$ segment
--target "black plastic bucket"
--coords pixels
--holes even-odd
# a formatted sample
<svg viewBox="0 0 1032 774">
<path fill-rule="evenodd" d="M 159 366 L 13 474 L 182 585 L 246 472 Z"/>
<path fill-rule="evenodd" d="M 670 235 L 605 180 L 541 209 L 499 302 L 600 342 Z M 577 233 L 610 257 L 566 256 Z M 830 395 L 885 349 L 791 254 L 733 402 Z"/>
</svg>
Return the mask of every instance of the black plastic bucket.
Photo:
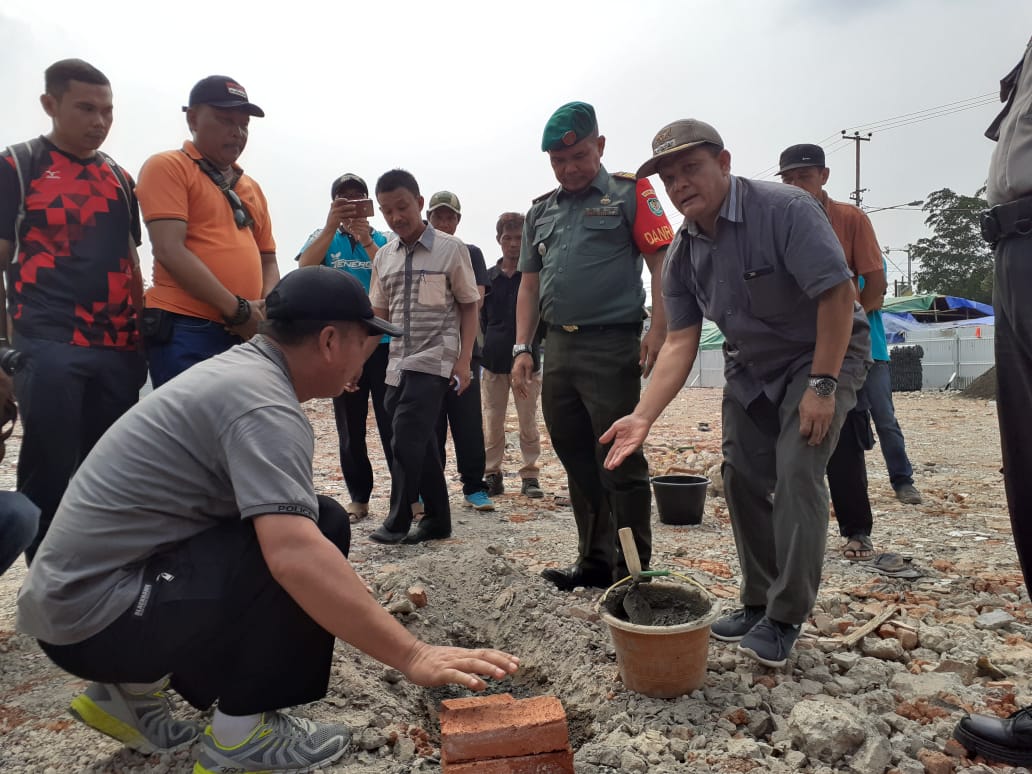
<svg viewBox="0 0 1032 774">
<path fill-rule="evenodd" d="M 651 479 L 660 521 L 665 524 L 678 525 L 696 525 L 701 524 L 705 506 L 706 494 L 710 479 L 702 476 L 684 474 L 655 476 Z"/>
</svg>

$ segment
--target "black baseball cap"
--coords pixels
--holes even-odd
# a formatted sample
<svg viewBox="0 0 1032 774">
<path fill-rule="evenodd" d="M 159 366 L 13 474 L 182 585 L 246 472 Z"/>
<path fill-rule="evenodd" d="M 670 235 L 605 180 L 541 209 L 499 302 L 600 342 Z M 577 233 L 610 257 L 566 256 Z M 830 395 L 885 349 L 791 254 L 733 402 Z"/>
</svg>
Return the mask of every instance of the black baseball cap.
<svg viewBox="0 0 1032 774">
<path fill-rule="evenodd" d="M 228 76 L 220 75 L 213 75 L 205 78 L 196 83 L 190 92 L 188 105 L 183 107 L 184 111 L 193 106 L 205 104 L 215 107 L 231 109 L 240 109 L 254 117 L 264 117 L 265 113 L 261 108 L 249 101 L 245 89 L 234 79 Z"/>
<path fill-rule="evenodd" d="M 403 329 L 374 315 L 367 292 L 359 281 L 349 273 L 325 266 L 308 266 L 295 269 L 283 277 L 266 298 L 266 317 L 271 320 L 316 320 L 329 322 L 344 321 L 354 321 L 363 322 L 371 334 L 402 335 Z"/>
<path fill-rule="evenodd" d="M 819 145 L 811 144 L 797 144 L 789 147 L 782 152 L 779 159 L 779 171 L 775 174 L 780 175 L 789 170 L 811 166 L 825 168 L 825 153 Z"/>
<path fill-rule="evenodd" d="M 331 198 L 336 199 L 341 190 L 348 188 L 356 188 L 361 190 L 364 196 L 368 196 L 368 187 L 364 180 L 356 174 L 352 173 L 345 173 L 336 179 L 331 186 Z"/>
</svg>

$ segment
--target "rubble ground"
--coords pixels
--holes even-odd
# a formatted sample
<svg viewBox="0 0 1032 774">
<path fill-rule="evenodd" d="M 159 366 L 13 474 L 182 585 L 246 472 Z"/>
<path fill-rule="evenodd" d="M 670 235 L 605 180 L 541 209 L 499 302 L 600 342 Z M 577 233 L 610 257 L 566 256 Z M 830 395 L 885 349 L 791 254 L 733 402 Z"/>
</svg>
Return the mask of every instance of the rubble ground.
<svg viewBox="0 0 1032 774">
<path fill-rule="evenodd" d="M 773 772 L 940 774 L 953 771 L 1001 774 L 1024 770 L 969 760 L 949 736 L 963 711 L 1007 714 L 1032 700 L 1027 676 L 1032 665 L 1030 604 L 1014 552 L 1002 483 L 994 402 L 929 391 L 894 396 L 924 504 L 910 507 L 895 500 L 878 448 L 868 455 L 875 548 L 908 556 L 926 574 L 916 579 L 886 577 L 843 557 L 834 521 L 830 520 L 823 582 L 815 610 L 787 667 L 770 671 L 736 652 L 734 644 L 710 642 L 706 685 L 692 694 L 673 700 L 651 699 L 623 690 L 609 634 L 594 609 L 600 590 L 559 593 L 538 577 L 541 568 L 568 564 L 576 555 L 576 530 L 571 510 L 554 502 L 566 489 L 562 469 L 544 438 L 541 479 L 547 497 L 534 501 L 519 495 L 517 425 L 513 413 L 508 424 L 506 492 L 488 514 L 464 508 L 450 448 L 448 474 L 453 493 L 454 538 L 417 546 L 380 546 L 365 539 L 388 509 L 387 474 L 379 460 L 371 517 L 355 525 L 351 560 L 381 602 L 418 635 L 434 643 L 499 647 L 521 655 L 522 669 L 488 690 L 521 698 L 551 694 L 563 701 L 578 773 Z M 25 569 L 20 562 L 0 580 L 0 767 L 4 772 L 190 772 L 190 751 L 145 758 L 71 720 L 67 703 L 85 684 L 53 667 L 31 639 L 14 631 L 14 604 Z M 313 719 L 343 721 L 354 729 L 354 746 L 344 758 L 324 771 L 386 774 L 440 771 L 438 710 L 441 700 L 469 695 L 460 688 L 422 689 L 343 643 L 338 643 L 328 697 L 297 711 Z M 698 580 L 724 605 L 735 605 L 739 571 L 726 506 L 719 494 L 720 390 L 684 390 L 654 428 L 645 450 L 653 471 L 704 473 L 714 479 L 701 526 L 654 525 L 653 567 L 678 571 Z M 316 488 L 346 502 L 330 405 L 322 400 L 307 407 L 317 434 Z M 12 461 L 0 474 L 0 484 L 12 486 Z M 8 446 L 8 460 L 15 460 L 17 437 Z M 196 715 L 180 701 L 176 711 Z"/>
</svg>

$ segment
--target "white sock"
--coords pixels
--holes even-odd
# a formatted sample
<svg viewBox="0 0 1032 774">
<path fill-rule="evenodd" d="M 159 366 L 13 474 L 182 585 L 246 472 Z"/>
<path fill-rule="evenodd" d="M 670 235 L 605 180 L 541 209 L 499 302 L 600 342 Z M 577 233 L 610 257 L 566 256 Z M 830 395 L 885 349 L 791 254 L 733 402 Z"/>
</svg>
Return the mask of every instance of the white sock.
<svg viewBox="0 0 1032 774">
<path fill-rule="evenodd" d="M 235 716 L 226 714 L 217 708 L 213 714 L 211 724 L 212 734 L 223 747 L 235 747 L 247 739 L 261 721 L 262 715 L 256 714 L 241 716 Z"/>
<path fill-rule="evenodd" d="M 164 677 L 157 681 L 152 683 L 119 683 L 118 687 L 131 694 L 139 696 L 147 695 L 165 688 L 167 684 L 167 677 Z"/>
</svg>

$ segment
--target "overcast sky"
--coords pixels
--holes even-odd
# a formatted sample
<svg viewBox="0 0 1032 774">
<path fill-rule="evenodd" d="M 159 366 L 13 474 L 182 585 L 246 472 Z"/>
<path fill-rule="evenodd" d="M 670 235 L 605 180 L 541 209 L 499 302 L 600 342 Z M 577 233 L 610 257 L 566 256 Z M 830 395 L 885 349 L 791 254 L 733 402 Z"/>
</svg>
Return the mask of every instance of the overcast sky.
<svg viewBox="0 0 1032 774">
<path fill-rule="evenodd" d="M 325 221 L 331 180 L 345 171 L 357 172 L 371 184 L 387 169 L 403 166 L 415 175 L 426 198 L 440 188 L 456 192 L 464 207 L 458 236 L 483 248 L 489 264 L 498 256 L 493 224 L 503 210 L 527 211 L 531 199 L 557 185 L 539 143 L 544 122 L 558 105 L 577 98 L 594 104 L 607 145 L 603 161 L 610 171 L 632 171 L 650 155 L 650 139 L 662 125 L 679 118 L 701 118 L 721 131 L 737 174 L 770 178 L 781 149 L 793 143 L 827 141 L 831 197 L 845 201 L 855 185 L 854 145 L 838 140 L 839 132 L 903 115 L 896 127 L 877 131 L 861 148 L 862 203 L 871 208 L 909 203 L 945 186 L 969 195 L 983 185 L 992 144 L 981 135 L 999 107 L 994 103 L 903 126 L 909 114 L 995 92 L 1000 78 L 1017 62 L 1032 31 L 1032 4 L 1024 0 L 721 0 L 553 2 L 331 2 L 233 3 L 197 2 L 94 2 L 5 0 L 0 15 L 0 66 L 6 98 L 0 146 L 20 141 L 50 129 L 38 101 L 46 66 L 63 57 L 81 57 L 103 70 L 112 81 L 117 115 L 104 149 L 135 175 L 148 155 L 179 146 L 188 136 L 182 107 L 194 82 L 211 73 L 227 74 L 241 82 L 268 117 L 255 120 L 241 164 L 262 186 L 270 202 L 281 270 L 287 271 L 306 236 Z M 896 209 L 871 214 L 881 244 L 899 249 L 927 234 L 921 212 Z M 906 273 L 906 254 L 892 252 L 889 283 Z"/>
</svg>

